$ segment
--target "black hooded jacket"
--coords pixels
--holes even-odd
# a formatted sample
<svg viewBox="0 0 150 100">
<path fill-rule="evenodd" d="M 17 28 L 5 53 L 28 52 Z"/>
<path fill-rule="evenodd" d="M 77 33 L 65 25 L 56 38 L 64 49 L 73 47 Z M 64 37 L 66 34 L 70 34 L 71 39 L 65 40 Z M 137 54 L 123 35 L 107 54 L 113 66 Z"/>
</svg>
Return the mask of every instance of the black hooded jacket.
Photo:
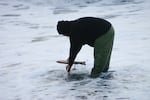
<svg viewBox="0 0 150 100">
<path fill-rule="evenodd" d="M 85 18 L 76 19 L 78 20 L 68 21 L 62 21 L 67 24 L 66 25 L 64 24 L 60 25 L 61 22 L 58 22 L 57 29 L 59 33 L 65 35 L 69 36 L 70 40 L 70 49 L 69 60 L 69 64 L 71 67 L 73 63 L 75 58 L 76 58 L 76 56 L 80 50 L 83 45 L 86 44 L 90 45 L 90 46 L 94 47 L 94 43 L 96 39 L 104 34 L 110 29 L 111 25 L 111 23 L 105 20 L 100 18 L 88 17 L 83 17 Z M 60 29 L 66 29 L 64 30 L 66 31 L 61 33 Z M 63 28 L 60 27 L 62 26 Z"/>
</svg>

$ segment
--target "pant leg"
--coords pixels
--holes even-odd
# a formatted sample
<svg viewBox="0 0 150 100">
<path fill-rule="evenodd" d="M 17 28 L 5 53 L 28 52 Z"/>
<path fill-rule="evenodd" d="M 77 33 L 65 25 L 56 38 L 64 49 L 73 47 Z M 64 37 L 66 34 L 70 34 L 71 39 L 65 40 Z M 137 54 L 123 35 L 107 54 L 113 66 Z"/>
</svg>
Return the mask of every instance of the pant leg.
<svg viewBox="0 0 150 100">
<path fill-rule="evenodd" d="M 109 68 L 111 56 L 113 46 L 114 36 L 111 38 L 113 39 L 109 41 L 112 41 L 110 45 L 110 51 L 109 49 L 108 59 L 105 67 L 103 71 L 103 72 L 107 72 Z"/>
<path fill-rule="evenodd" d="M 104 72 L 108 70 L 109 69 L 109 65 L 110 61 L 112 48 L 113 44 L 114 36 L 114 31 L 112 26 L 109 31 L 104 35 L 100 37 L 97 39 L 96 40 L 94 44 L 94 66 L 92 70 L 91 75 L 93 77 L 98 77 L 101 72 Z"/>
</svg>

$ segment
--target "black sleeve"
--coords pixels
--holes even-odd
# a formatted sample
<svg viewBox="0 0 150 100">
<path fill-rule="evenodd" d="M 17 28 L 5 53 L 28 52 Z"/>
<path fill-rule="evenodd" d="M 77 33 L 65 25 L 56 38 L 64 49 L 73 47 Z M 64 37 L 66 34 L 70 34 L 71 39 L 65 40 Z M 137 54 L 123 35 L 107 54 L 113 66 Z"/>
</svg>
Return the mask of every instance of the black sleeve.
<svg viewBox="0 0 150 100">
<path fill-rule="evenodd" d="M 79 41 L 79 39 L 74 39 L 70 38 L 70 48 L 69 61 L 69 65 L 72 66 L 75 59 L 82 46 L 82 45 Z"/>
</svg>

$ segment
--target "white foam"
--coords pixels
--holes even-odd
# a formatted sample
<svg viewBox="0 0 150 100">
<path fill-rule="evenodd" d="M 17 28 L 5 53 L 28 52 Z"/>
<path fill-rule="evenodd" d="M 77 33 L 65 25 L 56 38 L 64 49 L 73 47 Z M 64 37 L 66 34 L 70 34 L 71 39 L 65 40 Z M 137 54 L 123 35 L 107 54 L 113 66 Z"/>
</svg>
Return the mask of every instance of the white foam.
<svg viewBox="0 0 150 100">
<path fill-rule="evenodd" d="M 150 31 L 149 33 L 150 25 L 149 20 L 150 16 L 149 12 L 150 6 L 150 0 L 126 0 L 129 2 L 120 2 L 125 0 L 94 0 L 94 3 L 91 2 L 92 0 L 72 0 L 74 1 L 66 0 L 0 0 L 0 71 L 0 100 L 36 100 L 40 99 L 45 100 L 75 100 L 80 99 L 95 100 L 104 99 L 109 100 L 124 99 L 135 100 L 140 99 L 145 100 L 149 100 L 150 78 L 149 74 L 150 68 L 150 57 L 149 53 L 150 49 L 149 42 L 150 44 Z M 73 66 L 77 70 L 72 70 L 72 79 L 68 78 L 64 65 L 59 64 L 55 62 L 60 59 L 67 59 L 69 52 L 69 42 L 68 38 L 58 35 L 56 28 L 57 22 L 59 20 L 71 20 L 85 16 L 92 16 L 105 18 L 111 22 L 115 29 L 115 39 L 111 62 L 110 70 L 116 71 L 110 74 L 103 74 L 105 78 L 100 78 L 92 79 L 89 77 L 93 64 L 93 49 L 86 45 L 77 56 L 77 60 L 85 60 L 87 65 L 83 66 L 79 65 Z M 110 79 L 106 77 L 112 75 Z M 92 3 L 87 3 L 89 1 Z"/>
</svg>

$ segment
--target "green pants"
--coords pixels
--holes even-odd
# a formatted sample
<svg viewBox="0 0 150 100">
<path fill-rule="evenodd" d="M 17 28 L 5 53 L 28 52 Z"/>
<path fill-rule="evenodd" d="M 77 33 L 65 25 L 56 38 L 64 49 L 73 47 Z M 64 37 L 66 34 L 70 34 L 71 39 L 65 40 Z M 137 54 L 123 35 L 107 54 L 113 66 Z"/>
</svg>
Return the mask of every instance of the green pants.
<svg viewBox="0 0 150 100">
<path fill-rule="evenodd" d="M 114 31 L 113 27 L 111 27 L 108 32 L 96 39 L 94 45 L 94 66 L 91 73 L 91 77 L 97 77 L 99 76 L 101 72 L 107 72 L 109 68 L 110 61 L 113 44 L 114 38 Z"/>
</svg>

